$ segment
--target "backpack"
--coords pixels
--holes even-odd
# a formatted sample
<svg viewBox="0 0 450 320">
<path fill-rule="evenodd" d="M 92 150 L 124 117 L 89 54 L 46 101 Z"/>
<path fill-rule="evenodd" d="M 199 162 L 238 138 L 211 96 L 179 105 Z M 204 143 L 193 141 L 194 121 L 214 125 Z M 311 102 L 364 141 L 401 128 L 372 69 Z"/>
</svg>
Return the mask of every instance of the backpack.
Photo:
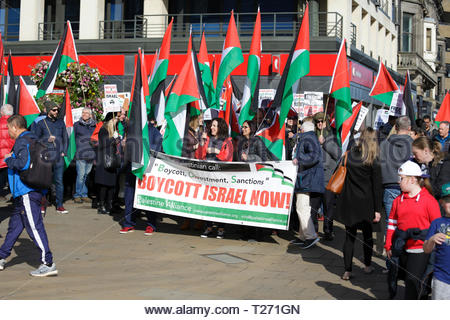
<svg viewBox="0 0 450 320">
<path fill-rule="evenodd" d="M 29 168 L 20 172 L 20 178 L 23 183 L 29 187 L 35 189 L 46 189 L 50 188 L 53 180 L 52 167 L 53 164 L 49 156 L 48 147 L 42 143 L 34 139 L 30 138 L 25 135 L 24 137 L 28 140 L 29 144 L 30 162 Z"/>
</svg>

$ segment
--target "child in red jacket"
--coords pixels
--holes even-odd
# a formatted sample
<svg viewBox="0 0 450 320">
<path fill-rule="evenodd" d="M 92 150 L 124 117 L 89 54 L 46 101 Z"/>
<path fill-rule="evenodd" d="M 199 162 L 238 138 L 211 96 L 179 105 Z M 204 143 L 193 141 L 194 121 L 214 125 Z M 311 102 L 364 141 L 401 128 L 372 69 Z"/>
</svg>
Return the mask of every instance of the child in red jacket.
<svg viewBox="0 0 450 320">
<path fill-rule="evenodd" d="M 392 249 L 401 250 L 400 263 L 405 269 L 405 299 L 418 299 L 421 287 L 421 279 L 426 269 L 429 259 L 429 255 L 423 251 L 423 244 L 429 227 L 432 221 L 441 216 L 438 202 L 431 194 L 431 186 L 427 183 L 428 179 L 422 178 L 422 172 L 418 164 L 411 161 L 407 161 L 399 168 L 398 172 L 400 179 L 400 187 L 403 193 L 394 200 L 390 214 L 385 246 L 388 258 L 391 259 L 392 255 Z M 403 248 L 393 248 L 394 243 L 398 247 L 399 239 L 405 241 Z"/>
</svg>

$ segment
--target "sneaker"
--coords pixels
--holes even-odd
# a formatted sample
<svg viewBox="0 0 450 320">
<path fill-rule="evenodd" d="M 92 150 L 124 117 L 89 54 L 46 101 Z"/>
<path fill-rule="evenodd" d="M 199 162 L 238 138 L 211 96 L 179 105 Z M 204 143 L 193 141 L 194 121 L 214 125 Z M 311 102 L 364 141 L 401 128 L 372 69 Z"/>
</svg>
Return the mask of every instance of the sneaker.
<svg viewBox="0 0 450 320">
<path fill-rule="evenodd" d="M 0 270 L 4 270 L 5 264 L 6 264 L 6 260 L 4 259 L 0 259 Z"/>
<path fill-rule="evenodd" d="M 62 206 L 57 208 L 57 212 L 63 214 L 68 214 L 68 210 L 67 210 L 63 207 Z"/>
<path fill-rule="evenodd" d="M 223 239 L 224 237 L 225 231 L 220 229 L 219 229 L 217 233 L 217 234 L 216 238 L 219 239 Z"/>
<path fill-rule="evenodd" d="M 295 238 L 295 239 L 290 241 L 290 244 L 297 245 L 304 245 L 305 241 L 300 239 L 301 238 Z"/>
<path fill-rule="evenodd" d="M 212 232 L 212 228 L 206 228 L 204 232 L 201 236 L 203 238 L 208 238 L 208 236 L 210 236 Z"/>
<path fill-rule="evenodd" d="M 119 231 L 122 235 L 123 234 L 134 232 L 135 228 L 134 230 L 134 227 L 125 227 Z"/>
<path fill-rule="evenodd" d="M 41 206 L 41 214 L 45 215 L 46 211 L 46 207 L 45 206 Z"/>
<path fill-rule="evenodd" d="M 92 203 L 92 199 L 91 199 L 88 197 L 83 197 L 80 199 L 84 202 L 88 203 Z"/>
<path fill-rule="evenodd" d="M 74 203 L 79 204 L 83 203 L 83 200 L 80 198 L 74 198 L 73 202 L 74 200 Z"/>
<path fill-rule="evenodd" d="M 318 242 L 321 240 L 318 237 L 314 239 L 309 239 L 305 240 L 304 244 L 299 246 L 302 249 L 307 249 L 313 246 Z"/>
<path fill-rule="evenodd" d="M 41 277 L 54 276 L 58 274 L 58 269 L 57 271 L 56 266 L 54 262 L 51 266 L 47 266 L 46 264 L 42 264 L 35 270 L 30 272 L 30 276 Z"/>
<path fill-rule="evenodd" d="M 148 236 L 153 234 L 154 230 L 152 226 L 147 226 L 145 231 L 144 235 L 148 235 Z"/>
</svg>

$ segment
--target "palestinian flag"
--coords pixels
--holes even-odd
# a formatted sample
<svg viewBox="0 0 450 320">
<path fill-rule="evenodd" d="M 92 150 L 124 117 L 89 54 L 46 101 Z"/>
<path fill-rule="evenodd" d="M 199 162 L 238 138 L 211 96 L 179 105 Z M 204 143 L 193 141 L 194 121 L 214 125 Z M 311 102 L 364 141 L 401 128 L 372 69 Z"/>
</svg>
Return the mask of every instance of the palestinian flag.
<svg viewBox="0 0 450 320">
<path fill-rule="evenodd" d="M 62 37 L 52 58 L 49 65 L 46 73 L 43 80 L 40 85 L 38 91 L 36 95 L 36 99 L 40 98 L 46 94 L 51 93 L 54 87 L 54 84 L 58 75 L 59 74 L 66 70 L 69 63 L 78 62 L 78 57 L 76 49 L 75 43 L 72 32 L 70 21 L 67 21 Z"/>
<path fill-rule="evenodd" d="M 20 77 L 18 90 L 17 91 L 17 96 L 18 114 L 23 115 L 27 122 L 27 127 L 29 127 L 33 122 L 40 114 L 40 110 L 35 100 L 28 90 L 25 82 L 22 77 Z"/>
<path fill-rule="evenodd" d="M 352 114 L 352 108 L 349 79 L 350 79 L 346 50 L 345 38 L 341 44 L 337 57 L 329 92 L 330 96 L 335 99 L 335 119 L 338 143 L 342 146 L 343 140 L 341 131 L 343 124 Z"/>
<path fill-rule="evenodd" d="M 68 142 L 68 147 L 67 152 L 64 158 L 65 164 L 65 169 L 67 169 L 75 156 L 76 150 L 76 143 L 74 129 L 73 127 L 74 123 L 73 124 L 72 108 L 70 102 L 70 96 L 67 88 L 64 96 L 63 105 L 61 111 L 57 118 L 62 118 L 66 126 L 67 134 L 69 139 Z"/>
<path fill-rule="evenodd" d="M 206 98 L 207 102 L 210 107 L 216 104 L 215 93 L 215 89 L 212 75 L 206 43 L 205 36 L 203 31 L 198 57 L 199 67 L 204 88 Z"/>
<path fill-rule="evenodd" d="M 352 110 L 352 115 L 347 119 L 346 119 L 342 125 L 342 130 L 341 134 L 342 140 L 342 155 L 346 152 L 354 126 L 355 126 L 362 104 L 362 102 L 359 102 Z"/>
<path fill-rule="evenodd" d="M 450 92 L 447 92 L 441 105 L 435 119 L 436 124 L 439 126 L 440 122 L 443 121 L 450 121 Z"/>
<path fill-rule="evenodd" d="M 279 160 L 285 160 L 285 124 L 280 125 L 280 117 L 278 112 L 275 116 L 273 121 L 270 127 L 264 129 L 256 133 L 256 137 L 257 136 L 261 137 L 266 146 L 271 153 Z"/>
<path fill-rule="evenodd" d="M 173 17 L 167 28 L 164 36 L 162 42 L 157 58 L 154 64 L 150 78 L 149 85 L 149 93 L 151 97 L 157 90 L 161 82 L 165 81 L 167 74 L 170 53 L 171 39 L 172 28 L 173 22 Z M 155 112 L 155 104 L 149 104 L 148 114 L 153 115 Z"/>
<path fill-rule="evenodd" d="M 131 101 L 128 113 L 128 117 L 129 119 L 126 146 L 128 154 L 127 155 L 128 159 L 131 163 L 133 174 L 141 180 L 147 168 L 149 160 L 150 145 L 149 140 L 149 134 L 147 118 L 147 113 L 150 103 L 149 89 L 147 79 L 147 72 L 144 58 L 144 54 L 139 47 L 135 69 L 131 94 Z"/>
<path fill-rule="evenodd" d="M 219 107 L 220 105 L 220 99 L 222 88 L 227 78 L 235 68 L 244 62 L 240 43 L 236 27 L 234 16 L 234 12 L 232 10 L 230 20 L 228 26 L 226 38 L 223 47 L 221 59 L 217 77 L 216 86 L 216 106 Z"/>
<path fill-rule="evenodd" d="M 266 162 L 264 163 L 256 163 L 255 166 L 257 172 L 268 172 L 272 174 L 272 178 L 277 178 L 281 180 L 281 184 L 289 186 L 294 187 L 295 185 L 294 181 L 290 178 L 283 174 L 285 173 L 280 169 L 275 168 L 275 166 Z"/>
<path fill-rule="evenodd" d="M 308 74 L 310 70 L 310 52 L 309 29 L 309 4 L 307 4 L 302 20 L 301 28 L 300 28 L 298 36 L 293 48 L 290 53 L 287 63 L 283 72 L 283 76 L 286 72 L 286 77 L 284 83 L 280 82 L 276 95 L 282 94 L 282 97 L 275 97 L 274 101 L 279 101 L 281 99 L 279 118 L 280 129 L 284 125 L 285 121 L 293 102 L 293 85 L 297 86 L 299 79 Z M 282 88 L 280 94 L 278 91 Z M 280 84 L 284 86 L 280 88 Z M 278 107 L 278 102 L 275 107 Z"/>
<path fill-rule="evenodd" d="M 408 70 L 405 78 L 405 82 L 404 89 L 402 97 L 403 103 L 404 108 L 407 109 L 401 114 L 406 114 L 409 118 L 411 122 L 411 126 L 415 124 L 415 115 L 413 103 L 412 99 L 412 95 L 411 82 L 409 72 Z"/>
<path fill-rule="evenodd" d="M 5 96 L 5 103 L 12 105 L 14 110 L 14 114 L 19 114 L 19 107 L 17 103 L 17 94 L 16 85 L 15 81 L 14 76 L 12 61 L 12 56 L 10 51 L 8 59 L 8 68 L 7 66 L 8 71 L 6 83 Z"/>
<path fill-rule="evenodd" d="M 387 105 L 387 106 L 391 106 L 394 99 L 394 94 L 399 92 L 399 89 L 397 85 L 382 62 L 380 62 L 378 73 L 374 84 L 369 94 L 369 95 L 383 103 Z"/>
<path fill-rule="evenodd" d="M 170 155 L 181 156 L 182 150 L 182 143 L 186 130 L 187 105 L 193 102 L 201 99 L 201 95 L 199 85 L 201 82 L 200 74 L 195 71 L 198 69 L 198 62 L 197 62 L 195 49 L 192 45 L 192 50 L 187 57 L 184 65 L 178 76 L 170 94 L 167 99 L 165 114 L 167 122 L 167 127 L 164 134 L 163 145 L 164 152 Z"/>
<path fill-rule="evenodd" d="M 4 79 L 4 70 L 3 66 L 4 56 L 4 50 L 2 38 L 1 33 L 0 31 L 0 100 L 1 104 L 3 104 L 4 98 L 4 83 L 3 85 Z"/>
<path fill-rule="evenodd" d="M 258 109 L 259 83 L 262 44 L 261 41 L 261 20 L 259 7 L 255 23 L 254 31 L 252 39 L 248 61 L 247 73 L 247 77 L 243 92 L 242 107 L 239 117 L 239 124 L 242 125 L 244 121 L 253 119 Z"/>
<path fill-rule="evenodd" d="M 151 96 L 150 103 L 151 106 L 153 106 L 153 115 L 157 123 L 157 125 L 163 125 L 164 120 L 165 100 L 165 81 L 161 81 Z M 158 49 L 155 53 L 151 69 L 152 71 L 155 67 L 156 63 L 159 54 L 159 50 Z M 150 82 L 150 76 L 149 78 L 149 84 Z"/>
</svg>

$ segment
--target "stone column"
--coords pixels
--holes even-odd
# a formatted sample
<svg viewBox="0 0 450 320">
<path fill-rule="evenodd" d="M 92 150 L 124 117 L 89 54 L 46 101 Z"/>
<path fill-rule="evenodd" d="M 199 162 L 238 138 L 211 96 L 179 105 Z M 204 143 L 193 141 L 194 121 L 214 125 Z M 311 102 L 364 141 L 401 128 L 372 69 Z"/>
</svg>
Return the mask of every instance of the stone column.
<svg viewBox="0 0 450 320">
<path fill-rule="evenodd" d="M 19 41 L 34 41 L 38 40 L 39 27 L 39 23 L 44 22 L 44 14 L 45 0 L 36 0 L 32 1 L 26 0 L 21 0 L 20 9 L 20 20 Z"/>
<path fill-rule="evenodd" d="M 104 20 L 105 4 L 105 0 L 80 0 L 80 20 L 79 39 L 99 39 L 100 36 L 99 31 L 99 21 Z"/>
<path fill-rule="evenodd" d="M 146 32 L 147 38 L 163 38 L 165 30 L 169 22 L 167 16 L 154 16 L 152 17 L 144 17 L 146 20 Z M 168 14 L 169 0 L 144 0 L 144 16 L 149 15 L 164 15 Z"/>
</svg>

